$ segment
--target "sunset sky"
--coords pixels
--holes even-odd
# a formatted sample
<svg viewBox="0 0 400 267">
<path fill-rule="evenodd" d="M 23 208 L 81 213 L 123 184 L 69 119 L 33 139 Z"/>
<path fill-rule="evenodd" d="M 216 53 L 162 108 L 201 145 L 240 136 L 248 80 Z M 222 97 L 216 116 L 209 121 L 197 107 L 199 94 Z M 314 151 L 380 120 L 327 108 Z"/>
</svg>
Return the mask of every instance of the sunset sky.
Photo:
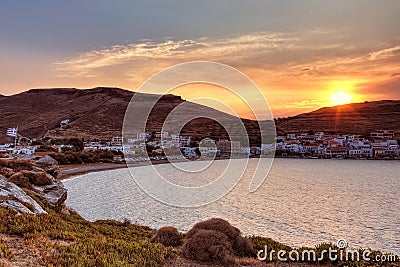
<svg viewBox="0 0 400 267">
<path fill-rule="evenodd" d="M 91 0 L 55 1 L 51 0 L 25 1 L 3 0 L 0 5 L 0 94 L 10 95 L 32 88 L 67 87 L 88 88 L 99 86 L 112 86 L 135 90 L 152 75 L 169 66 L 190 61 L 211 61 L 223 63 L 238 69 L 251 78 L 263 92 L 271 107 L 275 117 L 283 117 L 317 109 L 322 106 L 331 106 L 336 104 L 386 99 L 400 99 L 400 0 L 321 1 L 317 0 L 270 1 L 262 0 L 241 1 L 237 0 L 169 1 L 159 0 L 121 1 Z M 222 89 L 216 86 L 198 86 L 202 95 L 217 96 Z M 193 85 L 191 90 L 177 90 L 186 99 L 193 98 Z M 241 116 L 249 116 L 243 110 Z"/>
</svg>

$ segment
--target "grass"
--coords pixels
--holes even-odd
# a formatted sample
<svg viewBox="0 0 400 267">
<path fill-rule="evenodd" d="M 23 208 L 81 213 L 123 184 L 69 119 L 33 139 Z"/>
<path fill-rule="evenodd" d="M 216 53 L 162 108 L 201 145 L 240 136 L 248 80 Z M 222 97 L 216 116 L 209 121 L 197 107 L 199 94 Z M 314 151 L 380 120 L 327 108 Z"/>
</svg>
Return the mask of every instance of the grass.
<svg viewBox="0 0 400 267">
<path fill-rule="evenodd" d="M 156 232 L 147 227 L 132 224 L 128 221 L 121 222 L 110 220 L 91 222 L 87 221 L 75 213 L 68 215 L 59 214 L 47 208 L 49 214 L 35 215 L 25 214 L 18 216 L 11 210 L 0 207 L 0 233 L 7 237 L 18 237 L 21 241 L 25 250 L 39 255 L 39 265 L 44 266 L 123 266 L 160 266 L 174 260 L 180 250 L 150 241 Z M 262 250 L 267 245 L 269 251 L 273 250 L 277 251 L 282 250 L 289 252 L 292 248 L 268 238 L 256 236 L 249 236 L 253 246 L 255 256 L 258 250 Z M 399 267 L 400 263 L 371 264 L 371 262 L 339 262 L 331 263 L 327 260 L 315 264 L 308 262 L 307 266 L 320 265 L 333 266 L 394 266 Z M 16 257 L 0 237 L 0 266 L 4 266 L 2 261 L 6 259 L 12 260 Z M 317 254 L 324 249 L 335 246 L 331 244 L 322 244 L 315 247 Z M 256 258 L 247 258 L 252 263 L 260 263 Z M 250 266 L 246 259 L 236 259 L 243 261 L 243 265 Z M 381 253 L 373 250 L 373 255 Z M 278 263 L 275 258 L 273 265 Z M 300 251 L 310 248 L 301 248 Z M 183 239 L 184 234 L 180 234 Z"/>
<path fill-rule="evenodd" d="M 0 258 L 5 258 L 7 259 L 12 258 L 12 254 L 3 242 L 4 241 L 0 240 Z"/>
<path fill-rule="evenodd" d="M 158 266 L 175 255 L 173 248 L 150 242 L 150 238 L 154 235 L 153 231 L 147 227 L 139 226 L 125 222 L 107 221 L 88 222 L 76 214 L 68 215 L 62 215 L 48 210 L 49 214 L 35 216 L 27 214 L 16 216 L 13 211 L 0 208 L 0 233 L 11 235 L 17 235 L 23 237 L 26 245 L 39 251 L 42 259 L 41 264 L 51 266 Z M 0 255 L 4 258 L 10 255 L 4 244 L 0 243 Z"/>
</svg>

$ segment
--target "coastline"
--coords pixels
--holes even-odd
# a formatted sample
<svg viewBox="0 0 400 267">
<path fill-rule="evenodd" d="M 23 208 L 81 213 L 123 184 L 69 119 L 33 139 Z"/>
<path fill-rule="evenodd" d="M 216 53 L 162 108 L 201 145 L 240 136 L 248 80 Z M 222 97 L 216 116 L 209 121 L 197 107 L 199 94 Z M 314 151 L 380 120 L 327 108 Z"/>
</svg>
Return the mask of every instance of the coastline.
<svg viewBox="0 0 400 267">
<path fill-rule="evenodd" d="M 128 168 L 128 163 L 90 163 L 88 164 L 84 164 L 64 165 L 60 165 L 60 173 L 56 179 L 60 181 L 70 179 L 82 175 L 89 173 L 96 172 L 111 170 L 123 168 Z M 155 161 L 147 161 L 136 163 L 129 164 L 129 167 L 139 167 L 151 165 L 165 164 L 170 162 L 167 160 L 159 160 Z M 175 162 L 186 162 L 184 161 L 172 161 Z"/>
<path fill-rule="evenodd" d="M 60 165 L 60 172 L 57 178 L 60 181 L 73 178 L 77 176 L 83 175 L 88 173 L 102 171 L 117 169 L 121 168 L 125 168 L 128 166 L 124 163 L 93 163 L 91 164 L 84 164 L 64 165 Z"/>
</svg>

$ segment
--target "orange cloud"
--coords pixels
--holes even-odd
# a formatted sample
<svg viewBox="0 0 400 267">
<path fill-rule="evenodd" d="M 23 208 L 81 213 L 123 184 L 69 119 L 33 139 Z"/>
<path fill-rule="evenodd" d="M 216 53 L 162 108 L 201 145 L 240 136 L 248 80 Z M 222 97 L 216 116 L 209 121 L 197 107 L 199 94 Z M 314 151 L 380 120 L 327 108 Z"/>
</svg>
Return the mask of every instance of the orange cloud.
<svg viewBox="0 0 400 267">
<path fill-rule="evenodd" d="M 328 31 L 320 29 L 297 33 L 276 33 L 262 32 L 221 39 L 201 38 L 194 40 L 178 40 L 168 39 L 160 41 L 144 40 L 134 44 L 113 46 L 107 49 L 89 51 L 73 57 L 54 63 L 54 68 L 58 76 L 70 79 L 93 80 L 100 84 L 111 76 L 119 81 L 118 85 L 130 88 L 136 88 L 154 73 L 166 67 L 183 62 L 203 60 L 220 62 L 237 68 L 254 80 L 267 98 L 276 116 L 292 115 L 329 104 L 329 95 L 336 90 L 343 89 L 355 96 L 354 100 L 374 100 L 378 97 L 400 98 L 400 93 L 393 90 L 393 86 L 390 82 L 399 70 L 398 65 L 400 61 L 400 47 L 399 43 L 387 44 L 358 43 L 350 37 L 334 31 Z M 377 84 L 382 86 L 377 94 Z M 387 92 L 384 86 L 388 86 Z"/>
</svg>

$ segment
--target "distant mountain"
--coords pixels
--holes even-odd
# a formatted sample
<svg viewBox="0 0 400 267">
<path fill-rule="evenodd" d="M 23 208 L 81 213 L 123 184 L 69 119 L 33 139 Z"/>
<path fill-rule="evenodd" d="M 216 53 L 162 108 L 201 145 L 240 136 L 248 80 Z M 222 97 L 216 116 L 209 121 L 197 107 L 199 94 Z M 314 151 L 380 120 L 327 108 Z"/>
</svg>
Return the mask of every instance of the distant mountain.
<svg viewBox="0 0 400 267">
<path fill-rule="evenodd" d="M 319 131 L 330 131 L 346 133 L 354 133 L 369 134 L 371 131 L 389 129 L 400 133 L 400 100 L 383 100 L 381 101 L 376 101 L 360 103 L 355 103 L 331 107 L 325 107 L 312 112 L 306 113 L 291 117 L 276 120 L 277 126 L 287 132 L 302 132 L 310 130 Z"/>
<path fill-rule="evenodd" d="M 134 93 L 123 89 L 101 87 L 83 90 L 72 88 L 34 89 L 15 95 L 0 98 L 0 142 L 11 141 L 5 134 L 7 128 L 18 126 L 20 135 L 30 138 L 39 138 L 45 136 L 51 138 L 60 138 L 79 137 L 88 140 L 109 140 L 114 136 L 120 136 L 126 108 Z M 239 120 L 235 117 L 208 107 L 186 101 L 175 95 L 164 95 L 154 107 L 147 122 L 147 131 L 159 131 L 167 115 L 178 105 L 184 104 L 178 113 L 178 117 L 185 114 L 196 114 L 206 117 L 211 117 L 221 122 L 234 126 Z M 224 138 L 229 137 L 221 125 L 212 120 L 204 118 L 199 118 L 188 123 L 181 131 L 182 135 L 197 137 Z M 256 121 L 242 119 L 250 137 L 251 144 L 258 144 L 260 140 L 260 130 Z M 146 94 L 138 94 L 141 103 L 144 107 L 149 106 L 154 95 Z M 68 118 L 71 122 L 65 129 L 60 127 L 60 122 Z M 234 132 L 230 135 L 235 139 L 242 139 L 242 133 Z M 273 122 L 263 122 L 269 129 L 273 129 Z"/>
</svg>

